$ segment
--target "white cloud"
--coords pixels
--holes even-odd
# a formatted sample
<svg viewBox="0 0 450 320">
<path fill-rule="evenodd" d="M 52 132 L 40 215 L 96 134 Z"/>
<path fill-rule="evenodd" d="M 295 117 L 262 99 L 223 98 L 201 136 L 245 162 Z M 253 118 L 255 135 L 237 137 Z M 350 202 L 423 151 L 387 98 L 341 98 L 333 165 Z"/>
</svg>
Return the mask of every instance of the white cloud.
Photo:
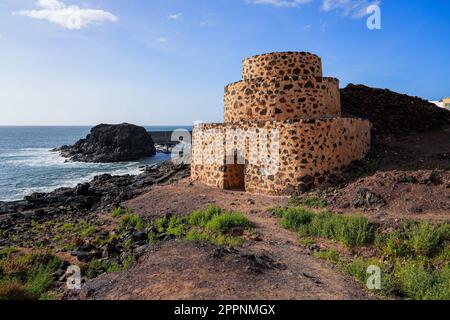
<svg viewBox="0 0 450 320">
<path fill-rule="evenodd" d="M 43 8 L 53 9 L 54 10 L 63 9 L 65 5 L 61 2 L 57 0 L 38 0 L 37 3 L 37 5 Z"/>
<path fill-rule="evenodd" d="M 250 2 L 254 4 L 263 4 L 270 5 L 278 7 L 296 7 L 310 2 L 314 0 L 247 0 L 247 2 Z"/>
<path fill-rule="evenodd" d="M 79 30 L 91 24 L 104 22 L 105 21 L 114 22 L 118 21 L 118 17 L 107 11 L 102 10 L 81 8 L 76 5 L 67 5 L 61 1 L 57 0 L 37 0 L 37 6 L 41 8 L 38 10 L 22 10 L 24 11 L 13 12 L 13 15 L 21 15 L 36 19 L 47 20 L 50 22 L 54 23 L 71 30 Z"/>
<path fill-rule="evenodd" d="M 168 39 L 164 37 L 160 37 L 155 40 L 160 43 L 164 43 L 168 42 Z"/>
<path fill-rule="evenodd" d="M 167 18 L 172 20 L 176 20 L 182 17 L 183 13 L 176 13 L 172 14 L 169 14 L 167 17 Z"/>
<path fill-rule="evenodd" d="M 334 11 L 339 12 L 344 16 L 349 16 L 353 18 L 361 18 L 367 15 L 366 11 L 367 7 L 374 4 L 379 5 L 381 2 L 381 0 L 320 0 L 321 4 L 321 10 L 325 12 L 330 12 Z M 315 1 L 317 0 L 245 0 L 249 3 L 259 5 L 257 4 L 271 5 L 277 7 L 282 7 L 295 8 Z"/>
<path fill-rule="evenodd" d="M 322 10 L 326 12 L 337 11 L 341 12 L 343 16 L 349 16 L 355 18 L 361 18 L 367 15 L 366 9 L 371 5 L 380 5 L 381 1 L 379 0 L 323 0 L 322 6 Z"/>
</svg>

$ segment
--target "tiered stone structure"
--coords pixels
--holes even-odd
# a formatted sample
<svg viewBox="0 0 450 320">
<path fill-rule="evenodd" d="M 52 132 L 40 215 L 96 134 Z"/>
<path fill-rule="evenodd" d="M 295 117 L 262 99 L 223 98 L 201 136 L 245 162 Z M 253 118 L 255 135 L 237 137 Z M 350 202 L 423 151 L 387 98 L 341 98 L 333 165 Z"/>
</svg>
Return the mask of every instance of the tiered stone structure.
<svg viewBox="0 0 450 320">
<path fill-rule="evenodd" d="M 192 148 L 192 178 L 208 185 L 228 189 L 240 188 L 250 192 L 277 195 L 290 193 L 321 182 L 324 176 L 330 172 L 339 170 L 354 161 L 363 158 L 370 148 L 370 123 L 365 120 L 353 118 L 342 118 L 338 78 L 323 78 L 321 59 L 315 55 L 303 52 L 283 52 L 254 56 L 243 61 L 243 80 L 229 85 L 225 87 L 224 112 L 225 124 L 202 124 L 194 126 Z M 262 157 L 264 151 L 268 152 L 269 157 Z"/>
</svg>

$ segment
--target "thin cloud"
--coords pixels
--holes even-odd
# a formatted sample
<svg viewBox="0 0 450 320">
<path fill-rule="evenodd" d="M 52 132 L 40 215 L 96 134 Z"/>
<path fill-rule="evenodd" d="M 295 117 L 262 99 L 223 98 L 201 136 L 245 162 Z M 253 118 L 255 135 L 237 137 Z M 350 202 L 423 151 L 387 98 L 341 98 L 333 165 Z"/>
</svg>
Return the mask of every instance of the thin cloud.
<svg viewBox="0 0 450 320">
<path fill-rule="evenodd" d="M 181 18 L 183 14 L 184 13 L 176 13 L 174 14 L 169 14 L 167 17 L 168 19 L 173 20 L 177 20 Z"/>
<path fill-rule="evenodd" d="M 314 0 L 247 0 L 247 2 L 259 5 L 257 4 L 271 5 L 277 7 L 291 7 L 289 8 L 297 7 L 311 2 Z"/>
<path fill-rule="evenodd" d="M 114 22 L 118 21 L 118 17 L 107 11 L 94 9 L 82 8 L 76 5 L 67 5 L 63 2 L 58 0 L 38 0 L 36 4 L 39 8 L 38 10 L 24 10 L 16 12 L 13 12 L 13 15 L 20 15 L 36 19 L 45 20 L 59 25 L 70 30 L 79 30 L 89 25 L 104 22 Z"/>
<path fill-rule="evenodd" d="M 382 0 L 320 0 L 320 7 L 322 11 L 327 12 L 337 12 L 343 16 L 350 17 L 358 19 L 363 17 L 367 15 L 367 8 L 371 5 L 380 5 Z M 270 5 L 276 7 L 296 8 L 313 2 L 318 0 L 246 0 L 247 3 L 258 5 Z"/>
<path fill-rule="evenodd" d="M 156 41 L 159 43 L 167 43 L 168 41 L 169 40 L 165 37 L 158 37 L 160 38 L 156 38 Z"/>
<path fill-rule="evenodd" d="M 379 0 L 372 1 L 368 0 L 323 0 L 322 6 L 322 10 L 326 12 L 336 11 L 341 13 L 344 16 L 349 16 L 358 19 L 363 17 L 367 15 L 367 8 L 372 5 L 380 5 L 381 1 Z"/>
</svg>

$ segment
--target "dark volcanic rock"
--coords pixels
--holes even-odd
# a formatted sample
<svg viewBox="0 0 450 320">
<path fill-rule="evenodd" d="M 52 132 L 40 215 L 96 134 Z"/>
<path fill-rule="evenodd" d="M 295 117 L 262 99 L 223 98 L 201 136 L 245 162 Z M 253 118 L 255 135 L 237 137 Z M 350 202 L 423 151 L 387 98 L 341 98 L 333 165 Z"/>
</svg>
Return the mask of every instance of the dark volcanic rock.
<svg viewBox="0 0 450 320">
<path fill-rule="evenodd" d="M 356 197 L 353 201 L 353 206 L 357 208 L 362 207 L 367 208 L 371 208 L 375 206 L 380 207 L 381 207 L 387 204 L 386 203 L 382 196 L 370 190 L 363 188 L 362 188 L 357 191 L 357 195 Z"/>
<path fill-rule="evenodd" d="M 147 132 L 145 128 L 125 123 L 124 124 L 114 125 L 102 124 L 94 127 L 86 138 L 80 140 L 72 146 L 64 146 L 54 151 L 60 151 L 62 156 L 69 158 L 73 161 L 84 162 L 104 163 L 128 161 L 136 160 L 157 154 L 151 135 Z"/>
<path fill-rule="evenodd" d="M 363 85 L 356 85 L 350 84 L 345 88 L 341 90 L 342 110 L 344 114 L 369 119 L 373 126 L 374 137 L 389 134 L 404 134 L 438 129 L 446 125 L 450 124 L 450 111 L 440 108 L 429 102 L 420 98 L 397 93 L 384 89 L 371 88 Z"/>
<path fill-rule="evenodd" d="M 92 181 L 88 183 L 80 184 L 74 188 L 61 188 L 49 193 L 35 193 L 28 196 L 23 200 L 11 202 L 0 202 L 0 218 L 4 215 L 8 215 L 37 218 L 41 216 L 46 216 L 51 213 L 80 212 L 86 212 L 110 208 L 141 194 L 146 191 L 153 185 L 170 183 L 172 180 L 176 180 L 190 176 L 190 166 L 183 164 L 176 165 L 169 161 L 153 167 L 148 167 L 140 174 L 135 176 L 129 175 L 119 176 L 103 175 L 95 177 Z"/>
</svg>

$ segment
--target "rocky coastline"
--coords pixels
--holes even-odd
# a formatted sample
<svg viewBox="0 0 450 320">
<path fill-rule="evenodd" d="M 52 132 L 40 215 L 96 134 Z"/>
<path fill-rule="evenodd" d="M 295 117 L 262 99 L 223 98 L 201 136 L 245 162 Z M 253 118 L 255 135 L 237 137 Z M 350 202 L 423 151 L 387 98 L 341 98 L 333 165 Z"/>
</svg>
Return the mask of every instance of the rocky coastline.
<svg viewBox="0 0 450 320">
<path fill-rule="evenodd" d="M 190 175 L 190 167 L 183 164 L 176 165 L 169 161 L 157 165 L 145 167 L 140 175 L 113 176 L 106 174 L 95 177 L 91 182 L 77 185 L 73 188 L 61 188 L 49 193 L 34 193 L 23 200 L 11 202 L 0 202 L 0 249 L 13 247 L 28 248 L 47 247 L 51 249 L 65 251 L 63 244 L 54 248 L 50 246 L 64 233 L 61 229 L 69 228 L 64 238 L 70 239 L 70 253 L 80 261 L 88 262 L 95 258 L 108 257 L 114 256 L 114 263 L 124 264 L 128 256 L 120 257 L 124 252 L 129 253 L 130 249 L 118 244 L 129 240 L 133 245 L 132 253 L 142 243 L 146 243 L 146 239 L 142 239 L 143 234 L 135 234 L 134 229 L 122 235 L 118 242 L 110 242 L 104 247 L 91 244 L 99 237 L 103 237 L 105 222 L 99 218 L 104 212 L 110 212 L 120 207 L 122 202 L 138 196 L 150 190 L 153 186 L 171 184 Z M 59 230 L 54 226 L 61 226 Z M 74 237 L 80 239 L 75 242 Z"/>
<path fill-rule="evenodd" d="M 22 200 L 9 202 L 0 202 L 0 221 L 4 221 L 8 218 L 15 218 L 28 217 L 65 212 L 69 211 L 73 213 L 110 209 L 124 201 L 131 199 L 143 193 L 150 187 L 172 182 L 190 175 L 190 166 L 183 164 L 174 164 L 170 161 L 150 166 L 146 166 L 139 175 L 134 175 L 112 176 L 108 174 L 97 176 L 91 181 L 87 183 L 80 184 L 73 188 L 60 188 L 48 193 L 34 193 L 26 197 Z"/>
</svg>

